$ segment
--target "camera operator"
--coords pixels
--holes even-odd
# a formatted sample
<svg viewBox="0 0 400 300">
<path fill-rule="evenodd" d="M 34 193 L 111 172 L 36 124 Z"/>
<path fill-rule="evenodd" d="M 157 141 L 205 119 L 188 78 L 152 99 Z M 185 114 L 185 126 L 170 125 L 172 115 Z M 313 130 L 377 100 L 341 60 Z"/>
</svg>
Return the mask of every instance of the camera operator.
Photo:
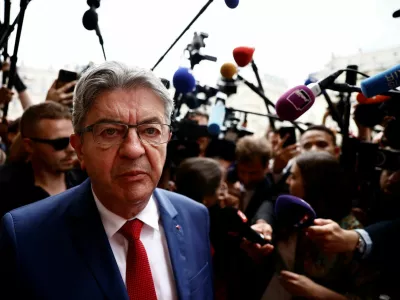
<svg viewBox="0 0 400 300">
<path fill-rule="evenodd" d="M 22 145 L 28 155 L 28 161 L 13 162 L 5 165 L 0 169 L 0 191 L 1 195 L 0 210 L 0 215 L 3 215 L 10 210 L 45 198 L 51 195 L 60 193 L 82 182 L 84 177 L 81 173 L 72 170 L 75 162 L 76 156 L 75 152 L 69 142 L 69 137 L 73 131 L 71 119 L 71 115 L 67 107 L 61 105 L 53 102 L 47 102 L 29 107 L 24 113 L 20 122 Z"/>
</svg>

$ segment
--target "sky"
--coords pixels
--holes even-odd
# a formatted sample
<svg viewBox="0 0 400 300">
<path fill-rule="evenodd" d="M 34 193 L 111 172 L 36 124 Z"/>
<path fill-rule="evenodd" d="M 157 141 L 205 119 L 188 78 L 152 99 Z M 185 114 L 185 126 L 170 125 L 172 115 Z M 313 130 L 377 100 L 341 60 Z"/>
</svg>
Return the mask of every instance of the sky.
<svg viewBox="0 0 400 300">
<path fill-rule="evenodd" d="M 254 57 L 260 72 L 282 77 L 291 85 L 303 83 L 308 74 L 323 69 L 333 54 L 338 56 L 352 54 L 360 51 L 371 51 L 400 45 L 400 19 L 392 19 L 392 13 L 400 7 L 399 1 L 389 0 L 242 0 L 236 9 L 229 9 L 222 0 L 214 0 L 208 8 L 155 70 L 158 76 L 171 79 L 178 67 L 187 65 L 182 52 L 187 44 L 191 42 L 194 31 L 209 33 L 204 53 L 218 58 L 217 62 L 203 62 L 194 69 L 196 79 L 205 84 L 215 84 L 219 76 L 219 68 L 225 62 L 233 62 L 232 51 L 237 46 L 250 46 L 256 49 Z M 108 60 L 115 60 L 147 68 L 151 68 L 170 45 L 205 4 L 207 0 L 102 0 L 98 11 L 100 28 L 103 36 Z M 86 0 L 31 0 L 27 9 L 20 46 L 19 61 L 28 66 L 42 68 L 50 67 L 61 68 L 67 65 L 79 64 L 84 65 L 91 61 L 98 63 L 104 61 L 97 37 L 93 31 L 87 31 L 82 24 L 82 16 L 88 8 Z M 13 0 L 12 19 L 17 15 L 19 8 L 19 1 Z M 15 33 L 10 40 L 12 51 Z"/>
</svg>

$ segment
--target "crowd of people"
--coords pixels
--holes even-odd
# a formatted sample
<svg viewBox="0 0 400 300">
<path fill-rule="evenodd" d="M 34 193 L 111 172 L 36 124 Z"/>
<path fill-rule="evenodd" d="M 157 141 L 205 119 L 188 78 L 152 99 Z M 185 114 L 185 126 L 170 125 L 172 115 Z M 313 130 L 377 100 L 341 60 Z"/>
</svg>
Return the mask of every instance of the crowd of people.
<svg viewBox="0 0 400 300">
<path fill-rule="evenodd" d="M 9 120 L 5 131 L 1 133 L 0 166 L 0 214 L 3 218 L 0 235 L 0 293 L 7 299 L 217 299 L 282 300 L 291 299 L 381 299 L 383 294 L 399 300 L 400 292 L 396 286 L 398 207 L 400 171 L 378 170 L 370 185 L 374 187 L 373 201 L 364 201 L 358 192 L 354 175 L 341 164 L 341 150 L 335 131 L 323 125 L 309 126 L 300 136 L 297 143 L 284 147 L 288 136 L 282 136 L 278 130 L 267 129 L 264 136 L 251 135 L 240 138 L 236 142 L 208 137 L 199 137 L 196 141 L 197 155 L 176 160 L 170 153 L 172 100 L 164 85 L 152 72 L 114 62 L 109 62 L 87 70 L 77 82 L 71 82 L 60 88 L 54 82 L 42 104 L 32 105 L 29 100 L 29 92 L 20 79 L 18 94 L 24 108 L 23 116 L 16 120 Z M 312 226 L 302 229 L 285 226 L 275 214 L 276 199 L 283 194 L 291 194 L 309 203 L 318 217 Z M 269 243 L 261 245 L 231 234 L 223 212 L 229 206 L 244 213 L 253 230 L 263 235 Z M 188 117 L 199 126 L 207 126 L 208 114 L 193 111 Z M 11 101 L 13 92 L 4 87 L 0 91 L 0 104 Z M 371 128 L 360 127 L 360 138 L 372 142 Z M 73 86 L 75 93 L 66 93 Z"/>
</svg>

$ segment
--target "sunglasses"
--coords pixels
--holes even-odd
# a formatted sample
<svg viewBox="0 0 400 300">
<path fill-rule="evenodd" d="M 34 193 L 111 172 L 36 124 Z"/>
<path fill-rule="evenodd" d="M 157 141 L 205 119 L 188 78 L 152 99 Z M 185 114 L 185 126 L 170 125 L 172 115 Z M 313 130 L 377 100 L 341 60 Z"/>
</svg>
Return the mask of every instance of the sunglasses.
<svg viewBox="0 0 400 300">
<path fill-rule="evenodd" d="M 70 140 L 69 136 L 64 138 L 52 139 L 29 138 L 31 139 L 31 140 L 39 143 L 43 143 L 51 145 L 54 149 L 56 151 L 60 151 L 65 149 L 69 146 Z"/>
</svg>

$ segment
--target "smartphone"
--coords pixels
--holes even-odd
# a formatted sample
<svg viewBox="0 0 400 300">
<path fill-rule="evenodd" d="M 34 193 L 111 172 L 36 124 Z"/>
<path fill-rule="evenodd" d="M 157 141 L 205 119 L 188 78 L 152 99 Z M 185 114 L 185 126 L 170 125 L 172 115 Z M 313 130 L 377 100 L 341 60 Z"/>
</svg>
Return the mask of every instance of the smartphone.
<svg viewBox="0 0 400 300">
<path fill-rule="evenodd" d="M 295 127 L 281 127 L 279 130 L 279 134 L 282 139 L 287 135 L 289 135 L 282 147 L 285 148 L 288 146 L 295 144 L 296 144 L 296 134 Z"/>
<path fill-rule="evenodd" d="M 60 71 L 59 69 L 59 73 L 56 85 L 57 90 L 59 88 L 70 82 L 74 81 L 78 79 L 78 73 L 66 70 L 61 69 Z M 74 87 L 73 87 L 66 91 L 66 93 L 70 93 L 74 91 Z"/>
</svg>

